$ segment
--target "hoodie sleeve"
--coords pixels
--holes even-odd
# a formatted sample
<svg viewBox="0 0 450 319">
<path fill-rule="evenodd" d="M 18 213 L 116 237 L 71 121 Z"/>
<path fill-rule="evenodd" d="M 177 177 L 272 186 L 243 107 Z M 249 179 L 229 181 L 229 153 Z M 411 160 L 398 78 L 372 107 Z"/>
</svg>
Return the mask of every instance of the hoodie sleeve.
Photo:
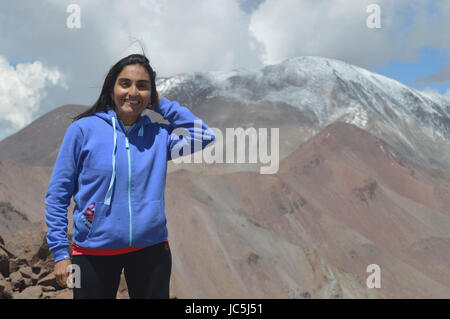
<svg viewBox="0 0 450 319">
<path fill-rule="evenodd" d="M 67 208 L 70 204 L 71 198 L 74 192 L 78 173 L 78 162 L 83 141 L 83 135 L 81 129 L 76 123 L 72 123 L 67 130 L 62 143 L 55 163 L 46 194 L 45 201 L 46 209 L 45 214 L 45 218 L 48 229 L 47 236 L 47 240 L 49 247 L 53 254 L 55 262 L 65 259 L 69 259 L 68 247 L 69 245 L 67 236 L 68 220 L 67 216 L 68 214 Z"/>
<path fill-rule="evenodd" d="M 170 124 L 168 127 L 168 160 L 197 152 L 203 149 L 215 140 L 215 136 L 211 128 L 199 118 L 192 113 L 187 107 L 181 106 L 175 101 L 171 101 L 164 97 L 161 97 L 155 111 L 161 114 L 164 119 L 168 120 Z"/>
</svg>

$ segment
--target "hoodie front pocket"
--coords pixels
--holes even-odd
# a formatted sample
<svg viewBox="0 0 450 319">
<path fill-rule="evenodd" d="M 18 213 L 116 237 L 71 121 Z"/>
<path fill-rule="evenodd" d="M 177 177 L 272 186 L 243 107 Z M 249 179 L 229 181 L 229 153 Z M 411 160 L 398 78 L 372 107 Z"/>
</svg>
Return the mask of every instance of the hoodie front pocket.
<svg viewBox="0 0 450 319">
<path fill-rule="evenodd" d="M 129 230 L 128 202 L 115 202 L 110 205 L 105 205 L 104 202 L 94 202 L 94 213 L 91 225 L 89 229 L 89 220 L 86 216 L 91 216 L 88 211 L 87 214 L 79 213 L 76 223 L 77 233 L 74 232 L 76 243 L 81 246 L 87 248 L 122 248 L 128 246 Z M 89 205 L 86 210 L 90 207 Z"/>
<path fill-rule="evenodd" d="M 95 204 L 91 204 L 81 215 L 80 217 L 82 221 L 88 228 L 90 230 L 92 227 L 95 211 Z"/>
<path fill-rule="evenodd" d="M 83 212 L 79 213 L 78 217 L 76 221 L 76 234 L 74 231 L 75 238 L 77 242 L 82 243 L 86 240 L 88 236 L 92 231 L 94 226 L 98 219 L 98 214 L 96 213 L 97 207 L 96 203 L 91 203 Z"/>
</svg>

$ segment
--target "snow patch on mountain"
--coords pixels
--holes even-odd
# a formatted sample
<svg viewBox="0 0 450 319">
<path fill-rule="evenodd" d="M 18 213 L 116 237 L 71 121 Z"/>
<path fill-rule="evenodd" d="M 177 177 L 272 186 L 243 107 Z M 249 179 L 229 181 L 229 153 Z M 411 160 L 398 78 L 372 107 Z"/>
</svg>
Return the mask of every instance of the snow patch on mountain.
<svg viewBox="0 0 450 319">
<path fill-rule="evenodd" d="M 318 127 L 323 127 L 336 120 L 342 120 L 368 130 L 374 134 L 379 134 L 386 138 L 392 137 L 394 141 L 402 141 L 409 149 L 408 153 L 421 152 L 419 145 L 444 145 L 446 156 L 450 157 L 450 98 L 431 92 L 426 92 L 414 89 L 387 77 L 344 62 L 332 59 L 312 56 L 292 57 L 277 65 L 268 65 L 259 69 L 237 69 L 230 71 L 202 72 L 178 75 L 174 77 L 157 80 L 157 88 L 165 95 L 171 95 L 185 102 L 189 106 L 210 98 L 219 96 L 236 99 L 242 102 L 256 102 L 267 101 L 276 103 L 283 102 L 315 116 Z M 425 146 L 428 150 L 422 152 L 421 158 L 426 158 L 434 146 Z"/>
<path fill-rule="evenodd" d="M 343 118 L 345 122 L 353 124 L 361 128 L 365 128 L 368 122 L 368 115 L 366 111 L 362 108 L 354 107 L 347 109 Z"/>
</svg>

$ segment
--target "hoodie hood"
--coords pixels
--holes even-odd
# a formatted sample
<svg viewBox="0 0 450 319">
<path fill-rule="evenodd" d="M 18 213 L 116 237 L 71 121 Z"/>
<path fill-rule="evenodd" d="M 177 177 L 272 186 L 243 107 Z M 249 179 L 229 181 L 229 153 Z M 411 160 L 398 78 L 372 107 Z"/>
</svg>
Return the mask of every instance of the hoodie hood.
<svg viewBox="0 0 450 319">
<path fill-rule="evenodd" d="M 117 120 L 116 124 L 120 122 L 116 113 L 113 109 L 109 109 L 105 112 L 98 112 L 94 115 L 102 119 L 112 126 L 112 117 L 113 117 Z M 148 115 L 141 115 L 134 124 L 140 129 L 141 127 L 145 128 L 145 126 L 153 124 L 152 123 L 152 122 Z M 124 131 L 122 126 L 122 131 Z"/>
</svg>

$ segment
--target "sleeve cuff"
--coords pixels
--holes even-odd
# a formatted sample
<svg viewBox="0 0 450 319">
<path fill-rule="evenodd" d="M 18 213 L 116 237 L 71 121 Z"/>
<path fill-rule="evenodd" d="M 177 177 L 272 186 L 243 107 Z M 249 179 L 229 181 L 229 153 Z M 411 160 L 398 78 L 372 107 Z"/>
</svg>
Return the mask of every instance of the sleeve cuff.
<svg viewBox="0 0 450 319">
<path fill-rule="evenodd" d="M 66 248 L 53 252 L 54 259 L 55 263 L 62 260 L 70 259 L 70 256 Z"/>
</svg>

